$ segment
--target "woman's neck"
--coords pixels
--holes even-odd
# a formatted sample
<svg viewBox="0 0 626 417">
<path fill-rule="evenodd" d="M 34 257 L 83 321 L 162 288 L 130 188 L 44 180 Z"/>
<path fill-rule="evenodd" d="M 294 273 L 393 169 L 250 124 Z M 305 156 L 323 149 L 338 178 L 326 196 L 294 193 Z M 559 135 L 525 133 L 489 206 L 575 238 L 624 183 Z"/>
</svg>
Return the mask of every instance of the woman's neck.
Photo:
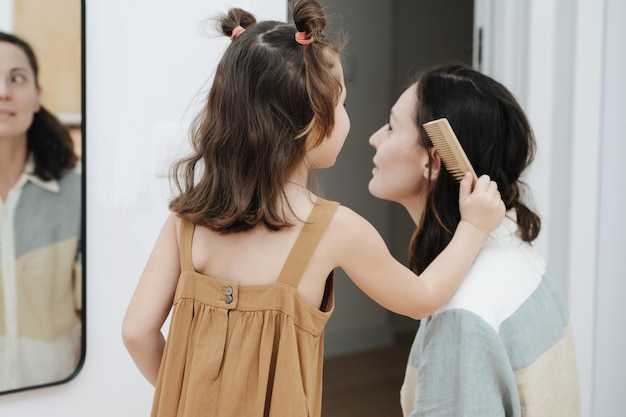
<svg viewBox="0 0 626 417">
<path fill-rule="evenodd" d="M 410 216 L 416 226 L 419 226 L 420 224 L 426 208 L 426 200 L 423 198 L 419 198 L 417 197 L 412 199 L 400 202 L 399 203 L 406 209 Z"/>
<path fill-rule="evenodd" d="M 16 184 L 23 172 L 26 164 L 27 156 L 27 150 L 26 137 L 22 140 L 8 139 L 0 139 L 0 196 L 4 202 L 8 195 L 9 190 Z"/>
</svg>

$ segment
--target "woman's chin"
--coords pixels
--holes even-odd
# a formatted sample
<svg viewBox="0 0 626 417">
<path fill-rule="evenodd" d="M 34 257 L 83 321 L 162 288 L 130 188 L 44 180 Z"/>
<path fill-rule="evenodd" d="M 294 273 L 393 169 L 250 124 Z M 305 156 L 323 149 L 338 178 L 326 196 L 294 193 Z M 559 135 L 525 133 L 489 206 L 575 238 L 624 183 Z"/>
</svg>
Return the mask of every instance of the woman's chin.
<svg viewBox="0 0 626 417">
<path fill-rule="evenodd" d="M 369 181 L 368 186 L 368 190 L 371 195 L 377 198 L 382 198 L 380 193 L 377 187 L 375 182 L 375 178 L 373 178 Z"/>
</svg>

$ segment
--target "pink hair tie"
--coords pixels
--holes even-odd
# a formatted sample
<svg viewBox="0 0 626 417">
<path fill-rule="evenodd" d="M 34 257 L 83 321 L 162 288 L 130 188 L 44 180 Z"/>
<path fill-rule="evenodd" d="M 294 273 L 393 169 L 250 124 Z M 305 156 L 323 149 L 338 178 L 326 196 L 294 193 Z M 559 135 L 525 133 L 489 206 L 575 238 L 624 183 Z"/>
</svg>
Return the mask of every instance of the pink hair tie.
<svg viewBox="0 0 626 417">
<path fill-rule="evenodd" d="M 301 31 L 297 31 L 295 35 L 295 39 L 299 44 L 306 45 L 310 44 L 313 42 L 313 38 L 308 38 L 307 40 L 308 33 L 305 31 L 299 32 Z"/>
<path fill-rule="evenodd" d="M 246 29 L 239 25 L 232 30 L 231 36 L 231 40 L 233 40 L 235 39 L 243 33 Z"/>
</svg>

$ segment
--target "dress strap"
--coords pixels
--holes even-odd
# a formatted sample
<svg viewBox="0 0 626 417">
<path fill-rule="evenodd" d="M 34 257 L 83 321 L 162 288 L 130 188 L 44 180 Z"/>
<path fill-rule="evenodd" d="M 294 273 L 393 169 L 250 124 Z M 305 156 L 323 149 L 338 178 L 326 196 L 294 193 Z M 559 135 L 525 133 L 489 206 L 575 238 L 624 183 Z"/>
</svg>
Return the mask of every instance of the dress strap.
<svg viewBox="0 0 626 417">
<path fill-rule="evenodd" d="M 322 236 L 326 230 L 340 203 L 333 202 L 318 198 L 312 210 L 287 258 L 279 276 L 278 281 L 292 286 L 297 287 L 302 275 L 308 264 Z"/>
<path fill-rule="evenodd" d="M 178 240 L 179 244 L 179 254 L 180 258 L 181 272 L 194 270 L 191 257 L 191 251 L 193 234 L 195 229 L 195 225 L 187 220 L 181 218 Z"/>
</svg>

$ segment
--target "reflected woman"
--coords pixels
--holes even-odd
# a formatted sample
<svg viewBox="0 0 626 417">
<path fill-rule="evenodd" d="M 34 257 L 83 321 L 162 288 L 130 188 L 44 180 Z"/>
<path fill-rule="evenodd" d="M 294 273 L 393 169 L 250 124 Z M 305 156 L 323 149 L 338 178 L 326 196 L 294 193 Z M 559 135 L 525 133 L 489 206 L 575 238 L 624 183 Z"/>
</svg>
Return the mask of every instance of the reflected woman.
<svg viewBox="0 0 626 417">
<path fill-rule="evenodd" d="M 77 367 L 81 354 L 81 272 L 80 261 L 81 211 L 81 174 L 75 170 L 78 161 L 68 129 L 41 105 L 37 60 L 31 47 L 23 40 L 13 35 L 0 32 L 0 390 L 4 391 L 61 381 L 71 375 Z"/>
</svg>

